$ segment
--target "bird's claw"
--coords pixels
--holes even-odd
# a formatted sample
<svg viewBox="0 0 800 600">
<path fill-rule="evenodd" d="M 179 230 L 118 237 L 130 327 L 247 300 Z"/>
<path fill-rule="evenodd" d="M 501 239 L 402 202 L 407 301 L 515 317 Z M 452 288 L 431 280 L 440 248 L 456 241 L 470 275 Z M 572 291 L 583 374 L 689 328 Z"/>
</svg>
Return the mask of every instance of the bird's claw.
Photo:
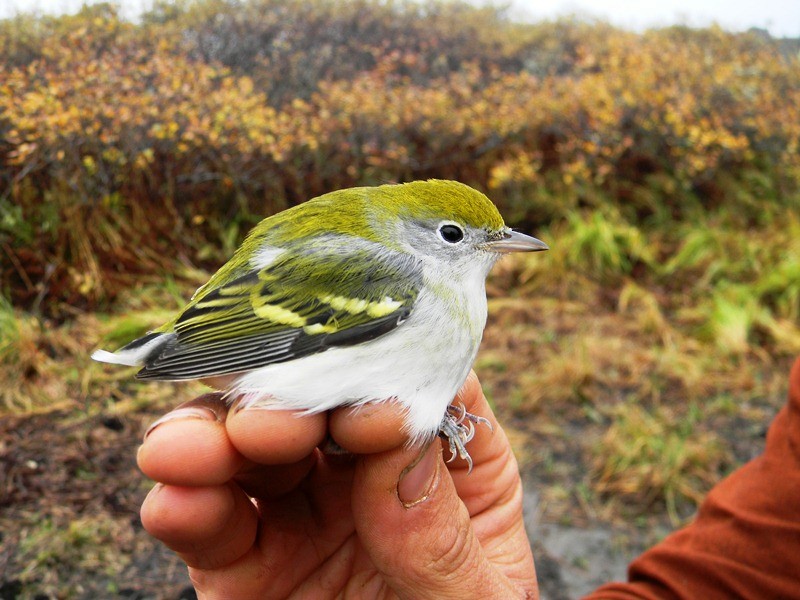
<svg viewBox="0 0 800 600">
<path fill-rule="evenodd" d="M 458 400 L 457 404 L 448 405 L 448 412 L 457 414 L 456 420 L 457 424 L 461 424 L 465 420 L 475 424 L 482 424 L 488 427 L 491 433 L 493 431 L 493 427 L 490 421 L 483 417 L 467 412 L 464 403 Z"/>
<path fill-rule="evenodd" d="M 452 462 L 457 456 L 465 460 L 468 465 L 468 473 L 472 472 L 473 462 L 466 448 L 466 444 L 473 439 L 475 432 L 475 424 L 484 424 L 493 432 L 492 424 L 483 417 L 471 414 L 466 409 L 463 403 L 459 402 L 449 406 L 440 424 L 439 435 L 447 439 L 451 455 L 447 462 Z"/>
</svg>

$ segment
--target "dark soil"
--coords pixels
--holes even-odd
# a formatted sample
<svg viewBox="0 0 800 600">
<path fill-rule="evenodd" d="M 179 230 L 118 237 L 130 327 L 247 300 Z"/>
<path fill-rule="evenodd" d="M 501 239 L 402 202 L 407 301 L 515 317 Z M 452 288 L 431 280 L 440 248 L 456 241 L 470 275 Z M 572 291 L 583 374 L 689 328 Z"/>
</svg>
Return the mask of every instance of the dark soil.
<svg viewBox="0 0 800 600">
<path fill-rule="evenodd" d="M 0 572 L 0 598 L 34 597 L 39 598 L 156 598 L 173 599 L 194 597 L 184 567 L 175 555 L 151 538 L 143 529 L 137 512 L 149 485 L 135 465 L 135 453 L 143 428 L 155 416 L 149 413 L 121 417 L 99 414 L 85 419 L 73 413 L 53 412 L 23 418 L 5 417 L 0 421 Z"/>
</svg>

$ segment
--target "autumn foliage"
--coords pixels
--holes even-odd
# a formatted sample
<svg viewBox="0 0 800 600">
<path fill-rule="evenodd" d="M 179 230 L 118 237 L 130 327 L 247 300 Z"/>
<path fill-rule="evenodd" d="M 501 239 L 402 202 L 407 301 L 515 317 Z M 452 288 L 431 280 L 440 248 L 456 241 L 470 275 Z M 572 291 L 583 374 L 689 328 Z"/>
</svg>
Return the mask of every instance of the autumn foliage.
<svg viewBox="0 0 800 600">
<path fill-rule="evenodd" d="M 797 209 L 800 184 L 800 65 L 797 54 L 755 34 L 731 34 L 718 29 L 694 30 L 680 27 L 634 34 L 603 25 L 568 22 L 523 25 L 508 21 L 500 11 L 451 4 L 428 7 L 401 3 L 252 0 L 243 4 L 208 0 L 184 5 L 160 4 L 135 25 L 120 19 L 112 8 L 103 4 L 71 17 L 22 19 L 0 23 L 0 201 L 0 285 L 17 305 L 59 315 L 66 305 L 90 306 L 105 302 L 130 281 L 186 264 L 220 264 L 219 248 L 228 252 L 248 227 L 267 214 L 325 192 L 347 186 L 434 177 L 457 179 L 487 191 L 512 224 L 542 227 L 595 208 L 609 211 L 634 227 L 660 229 L 723 211 L 746 227 Z"/>
</svg>

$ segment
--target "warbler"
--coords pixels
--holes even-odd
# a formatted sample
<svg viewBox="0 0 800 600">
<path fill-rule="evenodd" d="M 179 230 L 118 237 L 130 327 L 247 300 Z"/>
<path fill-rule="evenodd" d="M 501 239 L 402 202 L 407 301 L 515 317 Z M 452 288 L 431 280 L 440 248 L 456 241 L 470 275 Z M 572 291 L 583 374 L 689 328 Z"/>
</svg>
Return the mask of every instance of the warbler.
<svg viewBox="0 0 800 600">
<path fill-rule="evenodd" d="M 484 194 L 456 181 L 431 180 L 333 191 L 264 219 L 251 231 L 229 261 L 202 286 L 174 319 L 113 353 L 98 349 L 91 355 L 96 361 L 142 367 L 135 377 L 146 380 L 201 380 L 227 391 L 228 398 L 239 398 L 240 406 L 293 409 L 314 414 L 341 406 L 393 400 L 405 408 L 404 426 L 412 444 L 441 435 L 449 441 L 452 460 L 457 454 L 472 464 L 465 446 L 474 434 L 474 423 L 486 421 L 450 404 L 467 377 L 478 350 L 487 316 L 485 278 L 500 256 L 508 252 L 548 250 L 546 243 L 508 228 L 494 204 Z"/>
</svg>

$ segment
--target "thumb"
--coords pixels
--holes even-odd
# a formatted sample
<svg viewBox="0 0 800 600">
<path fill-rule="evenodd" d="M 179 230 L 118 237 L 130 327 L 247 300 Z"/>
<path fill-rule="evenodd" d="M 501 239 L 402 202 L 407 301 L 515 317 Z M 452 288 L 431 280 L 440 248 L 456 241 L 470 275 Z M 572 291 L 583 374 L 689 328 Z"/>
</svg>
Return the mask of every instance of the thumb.
<svg viewBox="0 0 800 600">
<path fill-rule="evenodd" d="M 353 509 L 357 533 L 366 551 L 390 587 L 402 598 L 478 598 L 511 597 L 519 595 L 509 580 L 493 567 L 486 556 L 471 524 L 468 510 L 458 497 L 453 481 L 443 462 L 441 444 L 437 440 L 421 452 L 419 448 L 400 448 L 384 453 L 363 456 L 356 470 L 352 498 Z"/>
</svg>

